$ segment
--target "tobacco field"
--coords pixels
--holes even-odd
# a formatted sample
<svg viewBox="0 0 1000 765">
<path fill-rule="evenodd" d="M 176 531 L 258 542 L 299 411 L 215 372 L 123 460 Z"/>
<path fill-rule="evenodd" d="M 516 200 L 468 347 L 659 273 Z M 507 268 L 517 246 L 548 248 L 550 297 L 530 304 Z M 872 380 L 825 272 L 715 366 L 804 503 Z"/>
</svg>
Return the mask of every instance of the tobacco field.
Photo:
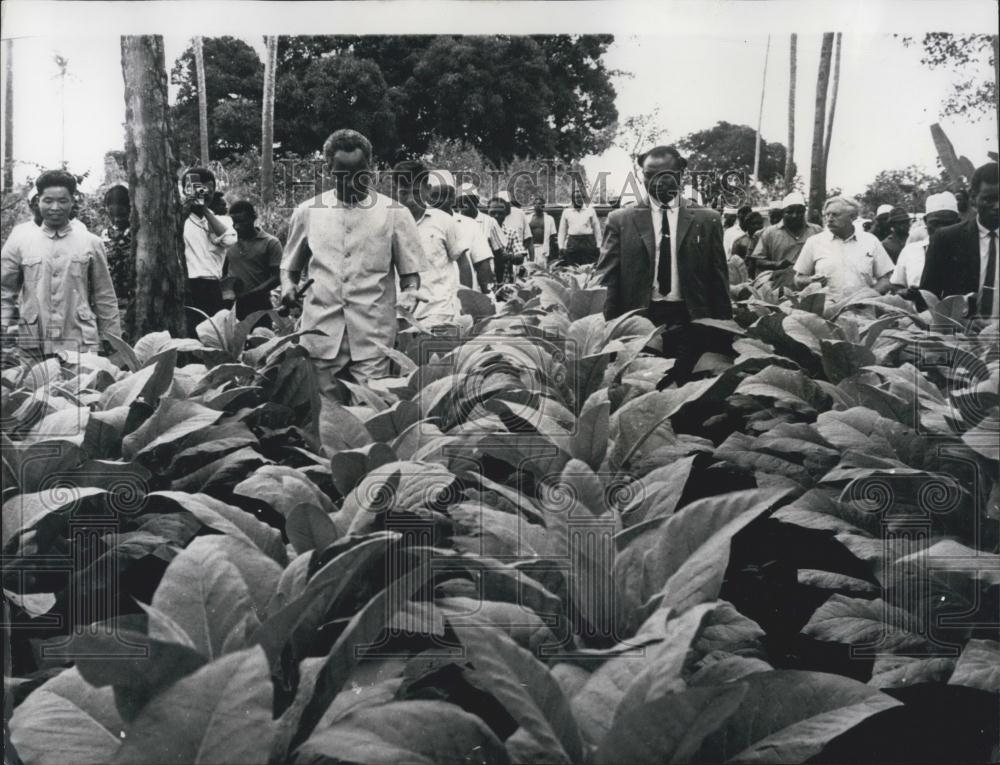
<svg viewBox="0 0 1000 765">
<path fill-rule="evenodd" d="M 501 304 L 464 290 L 464 325 L 441 337 L 410 325 L 391 354 L 399 375 L 367 385 L 345 384 L 345 404 L 318 414 L 314 382 L 296 331 L 255 329 L 224 311 L 199 326 L 199 341 L 152 333 L 106 357 L 71 353 L 33 365 L 15 350 L 2 371 L 4 668 L 6 759 L 31 765 L 107 763 L 245 763 L 249 764 L 983 762 L 1000 760 L 1000 491 L 998 481 L 1000 352 L 996 327 L 964 320 L 964 298 L 932 299 L 921 314 L 901 298 L 862 293 L 834 306 L 818 286 L 799 293 L 763 278 L 751 284 L 732 322 L 706 322 L 706 331 L 731 337 L 735 358 L 706 352 L 689 384 L 656 390 L 670 361 L 641 352 L 656 331 L 643 317 L 602 318 L 604 295 L 587 271 L 531 272 Z M 324 455 L 316 427 L 335 433 L 340 447 Z"/>
</svg>

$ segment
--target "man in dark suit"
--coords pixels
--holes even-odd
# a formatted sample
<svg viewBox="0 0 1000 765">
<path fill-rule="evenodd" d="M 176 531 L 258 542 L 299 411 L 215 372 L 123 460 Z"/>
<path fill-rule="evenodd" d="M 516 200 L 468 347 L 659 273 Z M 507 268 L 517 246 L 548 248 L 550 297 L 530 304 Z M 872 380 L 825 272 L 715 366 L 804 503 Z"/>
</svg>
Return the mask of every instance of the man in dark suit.
<svg viewBox="0 0 1000 765">
<path fill-rule="evenodd" d="M 714 210 L 689 204 L 679 193 L 686 161 L 673 147 L 659 146 L 638 157 L 647 196 L 640 204 L 612 211 L 607 219 L 600 256 L 596 271 L 607 290 L 605 316 L 610 319 L 637 308 L 656 325 L 666 327 L 663 338 L 664 355 L 677 357 L 667 382 L 684 383 L 706 346 L 706 334 L 695 330 L 691 319 L 731 319 L 733 314 L 729 291 L 728 271 L 720 216 Z"/>
<path fill-rule="evenodd" d="M 997 265 L 998 229 L 1000 225 L 1000 180 L 997 163 L 993 162 L 980 167 L 974 172 L 970 186 L 970 193 L 977 212 L 975 217 L 938 230 L 931 238 L 919 287 L 940 296 L 972 294 L 976 296 L 973 312 L 981 317 L 998 316 L 998 269 Z"/>
</svg>

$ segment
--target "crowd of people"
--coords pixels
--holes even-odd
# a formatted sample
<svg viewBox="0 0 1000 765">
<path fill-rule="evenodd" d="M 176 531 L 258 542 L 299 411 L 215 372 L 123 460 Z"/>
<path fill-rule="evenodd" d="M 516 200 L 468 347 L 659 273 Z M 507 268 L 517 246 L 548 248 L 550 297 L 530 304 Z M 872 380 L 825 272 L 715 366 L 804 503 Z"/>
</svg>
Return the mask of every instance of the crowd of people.
<svg viewBox="0 0 1000 765">
<path fill-rule="evenodd" d="M 460 286 L 503 298 L 498 288 L 523 273 L 526 260 L 541 265 L 592 265 L 596 280 L 607 289 L 605 313 L 609 319 L 636 309 L 665 331 L 656 350 L 676 359 L 662 385 L 687 381 L 700 355 L 719 341 L 695 319 L 731 319 L 734 299 L 747 295 L 749 281 L 769 271 L 773 282 L 800 289 L 819 283 L 836 302 L 866 288 L 897 293 L 922 308 L 925 292 L 940 297 L 968 294 L 974 315 L 996 318 L 998 306 L 997 231 L 1000 221 L 998 165 L 992 162 L 975 170 L 968 190 L 931 194 L 916 226 L 905 209 L 883 205 L 870 222 L 861 218 L 859 204 L 846 195 L 826 199 L 819 224 L 808 220 L 806 198 L 794 191 L 768 209 L 714 209 L 690 202 L 680 191 L 687 160 L 672 146 L 658 146 L 637 158 L 645 195 L 635 204 L 612 210 L 603 222 L 578 185 L 557 223 L 538 195 L 524 211 L 506 190 L 484 200 L 477 188 L 414 159 L 395 166 L 388 196 L 370 187 L 372 145 L 362 134 L 345 128 L 330 135 L 322 149 L 334 187 L 294 208 L 285 244 L 259 227 L 253 204 L 241 199 L 229 207 L 210 169 L 194 167 L 183 174 L 183 242 L 187 271 L 188 333 L 194 337 L 199 323 L 228 307 L 242 320 L 256 312 L 261 325 L 270 326 L 270 309 L 280 307 L 301 315 L 301 328 L 321 331 L 302 336 L 326 402 L 343 395 L 338 380 L 346 375 L 360 382 L 388 376 L 400 316 L 440 333 L 455 325 L 461 312 Z M 134 308 L 136 269 L 131 245 L 129 188 L 123 183 L 108 188 L 103 200 L 109 224 L 98 236 L 75 219 L 76 179 L 63 170 L 42 172 L 35 184 L 34 219 L 14 227 L 2 249 L 2 333 L 6 344 L 16 335 L 18 346 L 46 355 L 65 348 L 100 352 L 105 335 L 122 336 L 122 317 Z"/>
<path fill-rule="evenodd" d="M 856 200 L 838 195 L 826 200 L 822 212 L 823 226 L 807 221 L 805 196 L 795 191 L 770 208 L 780 214 L 765 227 L 762 215 L 748 206 L 724 210 L 724 243 L 732 296 L 740 296 L 749 281 L 767 271 L 775 284 L 792 284 L 800 290 L 815 282 L 825 287 L 832 301 L 840 301 L 865 288 L 901 295 L 922 310 L 926 305 L 922 290 L 941 297 L 953 294 L 970 294 L 975 315 L 997 317 L 996 229 L 1000 220 L 997 211 L 997 163 L 988 163 L 975 170 L 969 190 L 947 191 L 927 195 L 923 212 L 916 214 L 888 204 L 879 205 L 872 220 L 860 218 L 860 207 Z"/>
</svg>

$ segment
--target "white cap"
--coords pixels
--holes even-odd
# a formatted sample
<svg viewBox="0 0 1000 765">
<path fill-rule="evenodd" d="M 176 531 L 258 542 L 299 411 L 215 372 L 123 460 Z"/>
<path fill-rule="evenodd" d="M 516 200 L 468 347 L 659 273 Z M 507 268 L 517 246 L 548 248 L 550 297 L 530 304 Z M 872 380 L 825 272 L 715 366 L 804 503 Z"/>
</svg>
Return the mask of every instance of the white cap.
<svg viewBox="0 0 1000 765">
<path fill-rule="evenodd" d="M 480 198 L 480 194 L 476 186 L 470 182 L 467 182 L 462 184 L 458 191 L 458 196 L 468 196 L 477 198 Z"/>
<path fill-rule="evenodd" d="M 777 200 L 771 200 L 769 203 L 769 209 L 783 209 L 781 201 Z"/>
<path fill-rule="evenodd" d="M 878 217 L 885 214 L 886 215 L 888 214 L 894 209 L 892 205 L 886 204 L 881 204 L 877 209 L 876 213 L 876 217 Z"/>
<path fill-rule="evenodd" d="M 735 208 L 731 207 L 725 207 L 723 211 L 725 215 L 736 215 L 739 211 Z"/>
<path fill-rule="evenodd" d="M 431 188 L 436 188 L 440 187 L 447 188 L 455 188 L 455 180 L 453 175 L 450 171 L 441 169 L 429 170 L 428 183 Z"/>
<path fill-rule="evenodd" d="M 792 206 L 805 206 L 806 202 L 802 193 L 796 191 L 790 193 L 784 197 L 781 203 L 781 210 Z"/>
<path fill-rule="evenodd" d="M 496 196 L 501 199 L 507 202 L 511 202 L 511 197 L 508 191 L 504 190 L 501 190 L 497 192 Z"/>
<path fill-rule="evenodd" d="M 941 193 L 929 195 L 925 202 L 925 214 L 948 211 L 958 214 L 957 201 L 953 193 L 945 191 Z"/>
</svg>

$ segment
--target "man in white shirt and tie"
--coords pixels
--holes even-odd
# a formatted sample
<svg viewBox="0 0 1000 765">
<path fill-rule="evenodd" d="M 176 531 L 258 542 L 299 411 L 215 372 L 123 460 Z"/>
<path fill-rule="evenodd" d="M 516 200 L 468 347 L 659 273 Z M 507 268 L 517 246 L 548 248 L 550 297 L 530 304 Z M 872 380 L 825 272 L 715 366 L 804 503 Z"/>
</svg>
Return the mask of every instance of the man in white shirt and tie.
<svg viewBox="0 0 1000 765">
<path fill-rule="evenodd" d="M 680 179 L 687 162 L 674 147 L 658 146 L 639 157 L 647 197 L 638 205 L 612 211 L 607 219 L 600 258 L 595 270 L 607 291 L 605 314 L 610 319 L 637 308 L 657 326 L 664 326 L 663 349 L 665 355 L 676 358 L 674 366 L 661 385 L 687 382 L 702 352 L 713 349 L 714 338 L 700 325 L 691 323 L 695 319 L 732 319 L 727 260 L 723 248 L 723 233 L 720 215 L 710 208 L 693 206 L 680 197 Z"/>
</svg>

